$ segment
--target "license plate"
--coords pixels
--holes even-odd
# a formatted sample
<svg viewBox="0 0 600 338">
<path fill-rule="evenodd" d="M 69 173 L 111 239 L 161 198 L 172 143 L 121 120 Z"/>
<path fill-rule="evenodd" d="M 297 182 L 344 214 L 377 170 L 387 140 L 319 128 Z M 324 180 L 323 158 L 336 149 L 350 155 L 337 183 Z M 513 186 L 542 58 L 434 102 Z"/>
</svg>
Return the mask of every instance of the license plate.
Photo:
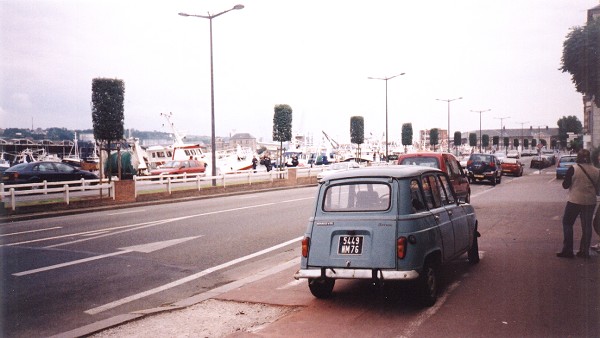
<svg viewBox="0 0 600 338">
<path fill-rule="evenodd" d="M 363 241 L 364 236 L 355 236 L 343 235 L 339 237 L 338 250 L 338 254 L 345 255 L 362 255 Z"/>
<path fill-rule="evenodd" d="M 482 175 L 474 175 L 475 178 L 483 178 L 486 176 Z"/>
</svg>

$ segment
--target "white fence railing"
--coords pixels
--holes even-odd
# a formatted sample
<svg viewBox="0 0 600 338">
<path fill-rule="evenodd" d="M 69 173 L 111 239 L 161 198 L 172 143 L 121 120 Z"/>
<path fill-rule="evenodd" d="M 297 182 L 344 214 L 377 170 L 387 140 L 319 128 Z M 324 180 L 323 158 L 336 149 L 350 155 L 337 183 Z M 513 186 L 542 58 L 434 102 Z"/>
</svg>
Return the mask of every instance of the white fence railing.
<svg viewBox="0 0 600 338">
<path fill-rule="evenodd" d="M 246 184 L 250 185 L 262 182 L 272 182 L 277 179 L 288 179 L 289 175 L 288 167 L 282 170 L 262 171 L 255 171 L 249 170 L 215 176 L 207 176 L 203 174 L 186 174 L 143 176 L 134 176 L 135 186 L 135 198 L 144 190 L 165 191 L 171 194 L 174 187 L 181 186 L 187 183 L 189 188 L 190 183 L 196 184 L 194 188 L 200 190 L 204 187 L 209 187 L 215 185 L 226 187 L 232 185 Z M 94 190 L 107 189 L 109 197 L 115 200 L 114 181 L 109 183 L 107 179 L 101 180 L 82 180 L 73 181 L 49 182 L 9 185 L 0 182 L 0 201 L 6 202 L 7 198 L 11 209 L 15 210 L 17 202 L 17 197 L 47 195 L 51 193 L 61 193 L 65 204 L 69 204 L 72 199 L 71 192 L 82 192 Z M 327 170 L 328 166 L 317 166 L 319 167 L 296 168 L 296 178 L 317 176 L 320 172 Z"/>
<path fill-rule="evenodd" d="M 101 181 L 99 179 L 91 180 L 86 180 L 83 179 L 72 181 L 50 182 L 44 181 L 40 183 L 35 183 L 12 185 L 5 185 L 4 183 L 0 183 L 0 201 L 4 201 L 7 197 L 9 200 L 9 205 L 13 212 L 16 208 L 17 196 L 40 195 L 46 195 L 50 193 L 62 193 L 63 199 L 66 204 L 70 204 L 71 196 L 70 192 L 80 192 L 107 189 L 109 196 L 114 199 L 114 183 L 105 179 Z"/>
</svg>

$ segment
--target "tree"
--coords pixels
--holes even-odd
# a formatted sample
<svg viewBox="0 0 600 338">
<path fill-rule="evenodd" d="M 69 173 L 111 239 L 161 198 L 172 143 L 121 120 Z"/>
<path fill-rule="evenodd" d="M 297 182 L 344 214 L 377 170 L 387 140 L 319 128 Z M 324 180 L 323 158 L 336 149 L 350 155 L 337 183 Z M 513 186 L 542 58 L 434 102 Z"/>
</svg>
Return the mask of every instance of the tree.
<svg viewBox="0 0 600 338">
<path fill-rule="evenodd" d="M 111 142 L 116 142 L 123 139 L 124 131 L 124 92 L 125 88 L 123 80 L 102 78 L 96 78 L 92 80 L 92 117 L 94 136 L 97 142 L 100 142 L 100 147 L 101 151 L 105 141 L 107 145 L 106 150 L 110 156 Z M 109 176 L 112 171 L 109 161 Z M 102 169 L 102 162 L 100 166 Z"/>
<path fill-rule="evenodd" d="M 469 144 L 472 148 L 473 147 L 477 146 L 477 134 L 475 133 L 469 133 Z"/>
<path fill-rule="evenodd" d="M 439 132 L 438 128 L 434 128 L 430 130 L 430 144 L 434 146 L 434 152 L 436 148 L 436 146 L 439 142 Z"/>
<path fill-rule="evenodd" d="M 523 146 L 524 148 L 528 148 L 529 146 L 529 139 L 524 139 L 523 142 Z"/>
<path fill-rule="evenodd" d="M 352 116 L 350 120 L 350 127 L 351 143 L 357 144 L 357 149 L 356 158 L 359 163 L 361 156 L 361 149 L 360 145 L 364 143 L 364 118 L 361 116 Z"/>
<path fill-rule="evenodd" d="M 413 138 L 413 134 L 412 123 L 404 123 L 402 126 L 401 139 L 402 137 L 402 145 L 403 145 L 405 149 L 405 154 L 407 151 L 406 147 L 409 145 L 412 145 Z"/>
<path fill-rule="evenodd" d="M 499 144 L 499 136 L 495 135 L 497 136 L 493 136 L 492 140 L 492 144 L 497 147 Z"/>
<path fill-rule="evenodd" d="M 513 145 L 517 150 L 520 144 L 519 140 L 520 139 L 516 138 L 514 139 L 513 140 Z"/>
<path fill-rule="evenodd" d="M 576 116 L 566 116 L 568 117 L 563 116 L 562 118 L 557 121 L 558 129 L 558 134 L 559 140 L 561 145 L 567 145 L 568 133 L 570 132 L 576 134 L 581 134 L 583 129 L 582 124 Z"/>
<path fill-rule="evenodd" d="M 483 134 L 482 136 L 482 140 L 481 140 L 483 148 L 485 149 L 486 148 L 489 146 L 489 135 L 487 134 Z"/>
<path fill-rule="evenodd" d="M 280 141 L 279 156 L 279 165 L 281 168 L 282 162 L 283 149 L 282 146 L 283 142 L 287 142 L 291 140 L 292 136 L 292 109 L 289 105 L 285 104 L 280 104 L 274 106 L 273 131 L 273 141 Z"/>
<path fill-rule="evenodd" d="M 504 137 L 503 142 L 505 148 L 507 148 L 509 145 L 509 137 Z"/>
<path fill-rule="evenodd" d="M 457 131 L 454 134 L 454 144 L 455 148 L 459 147 L 462 143 L 462 136 L 461 132 Z"/>
<path fill-rule="evenodd" d="M 532 139 L 531 146 L 533 148 L 535 148 L 537 145 L 537 139 Z"/>
<path fill-rule="evenodd" d="M 561 71 L 570 73 L 577 92 L 581 93 L 591 98 L 597 106 L 600 106 L 600 19 L 590 20 L 584 27 L 573 27 L 563 43 L 563 54 L 561 60 L 562 64 Z"/>
</svg>

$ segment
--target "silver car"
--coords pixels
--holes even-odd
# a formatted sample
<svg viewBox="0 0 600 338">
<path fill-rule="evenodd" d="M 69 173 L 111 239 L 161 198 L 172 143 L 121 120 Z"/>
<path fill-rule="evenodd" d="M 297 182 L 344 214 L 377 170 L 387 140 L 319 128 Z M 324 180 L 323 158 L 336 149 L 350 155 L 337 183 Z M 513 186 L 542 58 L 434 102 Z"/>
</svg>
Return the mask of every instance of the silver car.
<svg viewBox="0 0 600 338">
<path fill-rule="evenodd" d="M 438 290 L 438 273 L 441 265 L 466 253 L 471 263 L 479 263 L 477 220 L 473 206 L 457 199 L 446 173 L 424 166 L 394 166 L 361 168 L 332 174 L 325 177 L 321 183 L 317 195 L 317 201 L 302 242 L 301 267 L 294 275 L 295 279 L 306 278 L 311 292 L 316 298 L 328 298 L 332 293 L 336 279 L 364 279 L 379 283 L 390 281 L 413 281 L 423 304 L 429 307 L 436 302 Z"/>
</svg>

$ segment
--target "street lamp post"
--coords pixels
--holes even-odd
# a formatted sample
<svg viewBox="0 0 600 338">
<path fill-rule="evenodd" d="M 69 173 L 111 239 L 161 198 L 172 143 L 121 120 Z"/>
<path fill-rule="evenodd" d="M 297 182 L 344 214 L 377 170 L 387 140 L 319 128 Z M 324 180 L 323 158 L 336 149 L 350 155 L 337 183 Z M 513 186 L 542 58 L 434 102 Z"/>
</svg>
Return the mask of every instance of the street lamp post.
<svg viewBox="0 0 600 338">
<path fill-rule="evenodd" d="M 495 117 L 495 119 L 500 119 L 501 123 L 500 134 L 500 140 L 502 141 L 499 141 L 499 145 L 503 144 L 500 142 L 503 142 L 502 137 L 503 139 L 503 120 L 506 119 L 511 118 L 509 117 Z M 500 148 L 501 150 L 501 147 Z"/>
<path fill-rule="evenodd" d="M 211 159 L 212 175 L 213 177 L 217 174 L 216 167 L 216 148 L 215 125 L 214 100 L 214 86 L 213 63 L 213 46 L 212 23 L 212 19 L 233 10 L 243 9 L 245 5 L 238 4 L 232 8 L 218 13 L 213 15 L 206 13 L 209 15 L 198 15 L 183 13 L 178 13 L 178 15 L 186 17 L 197 17 L 202 18 L 209 19 L 210 35 L 210 61 L 211 95 Z M 216 184 L 216 179 L 213 178 L 212 184 L 214 187 Z"/>
<path fill-rule="evenodd" d="M 387 84 L 388 80 L 389 80 L 398 76 L 404 75 L 405 73 L 404 72 L 390 77 L 379 78 L 373 77 L 368 77 L 368 79 L 383 80 L 385 81 L 385 104 L 386 108 L 385 121 L 385 153 L 386 163 L 388 160 L 388 86 Z"/>
<path fill-rule="evenodd" d="M 439 101 L 443 101 L 447 102 L 447 108 L 448 124 L 447 137 L 448 141 L 447 142 L 448 152 L 450 152 L 450 102 L 453 102 L 451 101 L 462 99 L 462 97 L 457 97 L 459 98 L 449 99 L 435 99 Z"/>
<path fill-rule="evenodd" d="M 525 150 L 524 149 L 524 140 L 523 125 L 527 123 L 529 123 L 529 121 L 525 121 L 527 122 L 517 122 L 521 124 L 521 151 Z"/>
<path fill-rule="evenodd" d="M 481 114 L 484 112 L 490 111 L 492 109 L 489 109 L 485 110 L 471 110 L 472 112 L 476 112 L 480 114 L 480 118 L 479 139 L 479 144 L 480 154 L 482 151 L 482 138 L 481 131 L 482 133 L 481 124 Z"/>
</svg>

